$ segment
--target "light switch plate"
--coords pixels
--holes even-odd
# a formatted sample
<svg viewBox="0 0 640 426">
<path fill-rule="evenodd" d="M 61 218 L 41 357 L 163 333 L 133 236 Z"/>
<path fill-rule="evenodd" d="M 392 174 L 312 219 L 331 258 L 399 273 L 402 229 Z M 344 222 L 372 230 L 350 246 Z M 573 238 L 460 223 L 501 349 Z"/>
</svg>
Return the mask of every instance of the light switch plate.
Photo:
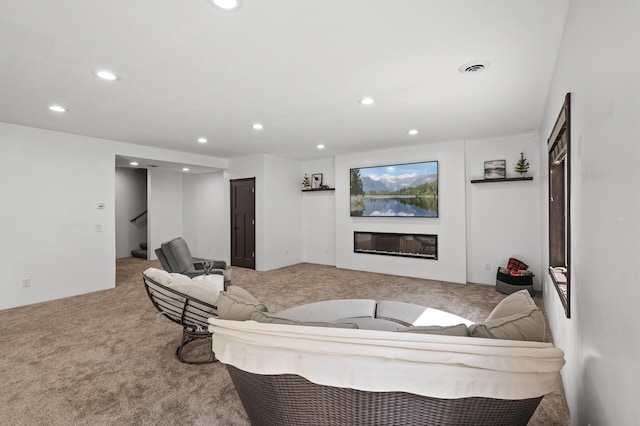
<svg viewBox="0 0 640 426">
<path fill-rule="evenodd" d="M 96 224 L 95 227 L 95 231 L 98 232 L 104 232 L 105 230 L 105 225 L 103 224 Z"/>
</svg>

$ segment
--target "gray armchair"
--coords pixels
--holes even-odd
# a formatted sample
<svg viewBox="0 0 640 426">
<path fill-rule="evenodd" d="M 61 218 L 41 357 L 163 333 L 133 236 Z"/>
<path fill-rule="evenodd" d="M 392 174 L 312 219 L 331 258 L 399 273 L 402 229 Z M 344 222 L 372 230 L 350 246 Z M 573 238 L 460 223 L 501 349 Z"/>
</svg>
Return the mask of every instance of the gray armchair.
<svg viewBox="0 0 640 426">
<path fill-rule="evenodd" d="M 172 240 L 162 243 L 160 248 L 156 249 L 155 252 L 164 270 L 168 272 L 178 273 L 192 277 L 205 274 L 205 266 L 212 266 L 212 269 L 207 272 L 210 273 L 224 275 L 223 271 L 227 266 L 225 261 L 203 259 L 199 258 L 193 258 L 186 242 L 181 236 Z"/>
</svg>

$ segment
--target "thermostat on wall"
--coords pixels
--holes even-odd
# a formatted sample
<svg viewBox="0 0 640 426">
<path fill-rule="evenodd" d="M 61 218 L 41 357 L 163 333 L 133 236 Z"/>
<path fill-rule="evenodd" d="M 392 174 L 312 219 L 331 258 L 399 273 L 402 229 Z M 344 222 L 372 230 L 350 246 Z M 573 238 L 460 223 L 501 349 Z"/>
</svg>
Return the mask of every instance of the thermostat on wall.
<svg viewBox="0 0 640 426">
<path fill-rule="evenodd" d="M 101 202 L 99 202 L 96 204 L 96 208 L 99 209 L 104 209 L 105 207 L 105 203 Z"/>
</svg>

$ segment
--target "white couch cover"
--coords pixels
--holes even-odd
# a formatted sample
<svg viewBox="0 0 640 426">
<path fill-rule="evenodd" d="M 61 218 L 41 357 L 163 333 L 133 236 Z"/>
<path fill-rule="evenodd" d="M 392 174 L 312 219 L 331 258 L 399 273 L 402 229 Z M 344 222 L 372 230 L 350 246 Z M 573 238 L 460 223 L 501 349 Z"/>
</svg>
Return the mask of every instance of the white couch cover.
<svg viewBox="0 0 640 426">
<path fill-rule="evenodd" d="M 521 399 L 537 397 L 555 390 L 561 383 L 560 370 L 564 363 L 564 353 L 549 343 L 407 333 L 388 331 L 315 327 L 261 323 L 253 321 L 233 321 L 209 318 L 209 331 L 213 333 L 212 346 L 217 358 L 224 364 L 230 364 L 242 370 L 258 374 L 297 374 L 316 384 L 370 391 L 401 391 L 426 396 L 441 398 L 485 397 L 507 399 Z"/>
</svg>

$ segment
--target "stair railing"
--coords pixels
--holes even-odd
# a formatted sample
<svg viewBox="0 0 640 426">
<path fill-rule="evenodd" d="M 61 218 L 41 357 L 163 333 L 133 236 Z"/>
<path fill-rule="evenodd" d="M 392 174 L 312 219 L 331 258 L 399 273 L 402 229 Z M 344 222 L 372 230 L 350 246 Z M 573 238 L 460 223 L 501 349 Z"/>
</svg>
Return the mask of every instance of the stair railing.
<svg viewBox="0 0 640 426">
<path fill-rule="evenodd" d="M 137 216 L 130 220 L 131 223 L 136 223 L 147 214 L 147 210 L 145 210 Z"/>
</svg>

